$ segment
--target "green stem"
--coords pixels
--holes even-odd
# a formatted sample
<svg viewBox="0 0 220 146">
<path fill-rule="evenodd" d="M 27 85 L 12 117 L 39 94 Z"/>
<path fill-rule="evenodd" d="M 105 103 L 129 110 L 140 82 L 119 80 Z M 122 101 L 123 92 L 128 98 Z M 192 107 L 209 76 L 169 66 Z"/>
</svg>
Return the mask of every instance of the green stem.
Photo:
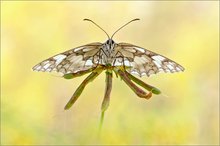
<svg viewBox="0 0 220 146">
<path fill-rule="evenodd" d="M 66 79 L 72 79 L 76 77 L 82 76 L 93 71 L 93 68 L 89 68 L 91 69 L 75 72 L 77 73 L 69 73 L 62 76 Z"/>
<path fill-rule="evenodd" d="M 110 98 L 110 94 L 112 89 L 112 76 L 113 78 L 111 70 L 107 70 L 106 73 L 106 86 L 105 93 L 101 108 L 101 115 L 99 128 L 99 132 L 100 132 L 102 127 L 104 118 L 104 114 L 107 109 L 109 105 Z"/>
<path fill-rule="evenodd" d="M 102 111 L 101 114 L 99 127 L 99 131 L 98 134 L 100 135 L 103 123 L 104 119 L 105 111 Z"/>
<path fill-rule="evenodd" d="M 148 95 L 145 91 L 144 91 L 135 85 L 126 74 L 125 71 L 120 70 L 122 69 L 117 69 L 116 71 L 125 83 L 136 93 L 136 95 L 142 98 L 149 99 L 152 95 L 151 91 Z"/>
<path fill-rule="evenodd" d="M 106 86 L 104 98 L 102 103 L 101 110 L 103 111 L 107 110 L 107 109 L 109 105 L 110 98 L 110 94 L 112 89 L 112 72 L 107 70 L 106 73 Z"/>
<path fill-rule="evenodd" d="M 88 73 L 93 72 L 99 72 L 104 69 L 105 69 L 105 66 L 102 65 L 98 65 L 98 66 L 90 68 L 90 69 L 85 70 L 76 72 L 77 73 L 69 73 L 62 76 L 66 79 L 72 79 L 76 77 L 82 76 Z"/>
<path fill-rule="evenodd" d="M 151 92 L 155 94 L 159 94 L 162 92 L 160 90 L 155 87 L 152 86 L 145 83 L 137 78 L 126 71 L 125 70 L 126 75 L 133 81 L 142 87 Z"/>
<path fill-rule="evenodd" d="M 66 110 L 70 108 L 75 102 L 81 94 L 87 84 L 95 79 L 101 72 L 101 71 L 97 72 L 92 72 L 80 85 L 74 93 L 69 101 L 66 105 L 64 109 Z"/>
</svg>

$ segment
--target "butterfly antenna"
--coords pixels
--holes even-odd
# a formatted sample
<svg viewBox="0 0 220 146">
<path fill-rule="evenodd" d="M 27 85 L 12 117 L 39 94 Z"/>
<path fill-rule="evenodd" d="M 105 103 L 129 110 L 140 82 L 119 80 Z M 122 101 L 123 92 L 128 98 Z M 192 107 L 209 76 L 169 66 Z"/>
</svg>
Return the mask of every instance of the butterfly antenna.
<svg viewBox="0 0 220 146">
<path fill-rule="evenodd" d="M 85 21 L 89 21 L 96 25 L 98 27 L 105 32 L 105 33 L 108 37 L 109 40 L 110 38 L 107 32 L 97 24 L 93 21 L 89 19 L 82 19 Z"/>
<path fill-rule="evenodd" d="M 137 18 L 135 19 L 134 19 L 128 22 L 119 28 L 119 29 L 115 31 L 111 37 L 111 40 L 115 34 L 124 27 L 130 23 L 134 21 L 140 20 L 141 19 Z"/>
</svg>

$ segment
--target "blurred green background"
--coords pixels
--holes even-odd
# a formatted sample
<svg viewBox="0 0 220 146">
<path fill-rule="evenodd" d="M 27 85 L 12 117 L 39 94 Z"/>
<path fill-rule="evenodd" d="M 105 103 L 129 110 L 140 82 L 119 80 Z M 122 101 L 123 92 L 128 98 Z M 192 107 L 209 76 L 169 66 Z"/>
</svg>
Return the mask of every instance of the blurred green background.
<svg viewBox="0 0 220 146">
<path fill-rule="evenodd" d="M 163 1 L 157 2 L 91 2 L 87 1 L 81 2 L 62 2 L 52 1 L 48 2 L 6 1 L 1 1 L 1 144 L 19 145 L 44 144 L 86 144 L 128 144 L 132 145 L 139 144 L 219 144 L 219 34 L 219 1 L 205 2 L 167 2 Z M 68 80 L 46 73 L 31 71 L 32 66 L 53 55 L 78 46 L 93 42 L 104 42 L 107 38 L 104 33 L 92 24 L 82 21 L 85 18 L 90 18 L 104 28 L 110 35 L 118 28 L 133 18 L 140 18 L 141 20 L 131 24 L 119 32 L 113 39 L 117 42 L 126 42 L 141 46 L 168 57 L 185 67 L 185 72 L 172 74 L 158 74 L 149 78 L 144 76 L 142 80 L 161 89 L 163 95 L 153 96 L 149 101 L 139 98 L 121 81 L 114 77 L 110 106 L 106 113 L 101 136 L 97 138 L 101 104 L 104 94 L 105 86 L 105 74 L 101 74 L 96 80 L 89 84 L 73 107 L 68 111 L 64 111 L 63 108 L 77 87 L 86 76 L 80 77 L 72 80 Z"/>
</svg>

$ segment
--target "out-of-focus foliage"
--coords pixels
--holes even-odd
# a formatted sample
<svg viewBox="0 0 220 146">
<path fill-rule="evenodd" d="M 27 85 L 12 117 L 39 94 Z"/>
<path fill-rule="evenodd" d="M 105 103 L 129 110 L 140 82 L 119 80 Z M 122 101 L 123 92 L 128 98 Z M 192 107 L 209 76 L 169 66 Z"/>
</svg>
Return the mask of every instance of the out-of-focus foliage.
<svg viewBox="0 0 220 146">
<path fill-rule="evenodd" d="M 13 145 L 34 144 L 121 144 L 218 144 L 219 140 L 219 55 L 219 2 L 215 1 L 207 2 L 192 2 L 188 1 L 168 2 L 161 1 L 157 2 L 144 1 L 140 2 L 92 2 L 86 1 L 82 2 L 56 1 L 39 2 L 17 1 L 2 1 L 1 6 L 1 143 Z M 131 24 L 119 32 L 113 39 L 117 42 L 127 42 L 141 46 L 171 58 L 185 67 L 185 72 L 173 74 L 158 74 L 149 78 L 144 76 L 142 80 L 160 89 L 163 94 L 154 96 L 149 100 L 139 99 L 121 80 L 114 77 L 110 106 L 106 113 L 101 136 L 97 138 L 97 132 L 100 114 L 101 103 L 104 95 L 105 74 L 100 75 L 96 80 L 89 84 L 74 106 L 68 111 L 64 111 L 63 108 L 77 87 L 86 76 L 80 77 L 72 80 L 68 80 L 46 73 L 40 73 L 31 71 L 32 66 L 53 55 L 78 46 L 97 41 L 104 42 L 107 38 L 104 33 L 92 24 L 82 21 L 85 18 L 90 18 L 100 25 L 111 35 L 119 27 L 133 18 L 140 18 L 141 20 Z"/>
</svg>

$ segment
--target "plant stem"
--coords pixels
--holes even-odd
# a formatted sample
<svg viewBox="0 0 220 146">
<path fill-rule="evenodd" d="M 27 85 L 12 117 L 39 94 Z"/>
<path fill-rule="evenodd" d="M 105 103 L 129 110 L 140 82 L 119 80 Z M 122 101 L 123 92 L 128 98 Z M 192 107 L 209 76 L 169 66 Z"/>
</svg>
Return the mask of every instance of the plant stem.
<svg viewBox="0 0 220 146">
<path fill-rule="evenodd" d="M 100 137 L 101 132 L 104 119 L 105 111 L 103 111 L 102 110 L 100 119 L 99 128 L 98 134 Z"/>
<path fill-rule="evenodd" d="M 66 110 L 70 108 L 75 102 L 81 94 L 87 84 L 92 81 L 100 74 L 102 70 L 98 72 L 92 72 L 80 85 L 74 93 L 69 101 L 66 105 L 64 109 Z"/>
<path fill-rule="evenodd" d="M 112 79 L 113 75 L 112 77 L 112 72 L 111 70 L 107 70 L 106 73 L 106 86 L 105 93 L 101 108 L 101 118 L 100 120 L 99 131 L 101 131 L 103 123 L 104 118 L 104 114 L 107 109 L 109 105 L 110 98 L 110 94 L 112 89 Z"/>
<path fill-rule="evenodd" d="M 149 99 L 152 95 L 151 91 L 148 95 L 145 91 L 144 91 L 135 85 L 126 74 L 125 71 L 121 70 L 122 69 L 117 69 L 116 71 L 125 83 L 136 93 L 136 95 L 142 98 Z"/>
<path fill-rule="evenodd" d="M 82 76 L 86 74 L 94 71 L 99 72 L 99 71 L 104 69 L 104 66 L 100 65 L 96 66 L 98 67 L 94 67 L 86 70 L 75 72 L 77 73 L 69 73 L 62 76 L 66 79 L 73 79 L 73 78 Z"/>
<path fill-rule="evenodd" d="M 125 72 L 129 79 L 130 79 L 142 87 L 151 92 L 155 94 L 159 94 L 162 92 L 160 90 L 155 87 L 152 86 L 145 83 L 134 76 L 126 71 Z"/>
</svg>

